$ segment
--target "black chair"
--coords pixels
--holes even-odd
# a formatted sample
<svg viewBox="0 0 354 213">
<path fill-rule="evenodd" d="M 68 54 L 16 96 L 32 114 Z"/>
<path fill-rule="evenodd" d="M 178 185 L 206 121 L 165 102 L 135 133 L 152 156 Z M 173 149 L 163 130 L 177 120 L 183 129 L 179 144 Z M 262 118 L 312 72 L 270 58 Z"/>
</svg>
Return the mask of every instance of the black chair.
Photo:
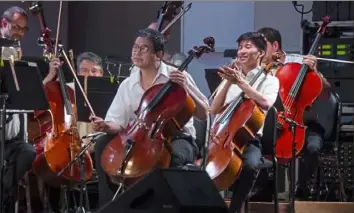
<svg viewBox="0 0 354 213">
<path fill-rule="evenodd" d="M 339 138 L 341 120 L 342 114 L 342 107 L 339 95 L 334 92 L 330 92 L 329 97 L 327 101 L 326 108 L 327 112 L 325 115 L 327 116 L 326 120 L 327 120 L 325 128 L 326 129 L 324 137 L 324 150 L 333 150 L 334 158 L 338 158 L 339 141 L 338 136 Z M 321 188 L 320 187 L 321 181 L 321 166 L 317 171 L 316 177 L 317 183 L 317 189 Z M 343 183 L 342 174 L 341 176 L 341 171 L 337 163 L 339 159 L 335 162 L 337 171 L 339 175 L 340 182 Z M 325 156 L 322 152 L 320 156 L 319 162 L 325 161 Z M 317 190 L 316 200 L 319 200 L 320 196 L 320 190 Z M 342 197 L 346 197 L 343 194 Z"/>
<path fill-rule="evenodd" d="M 262 140 L 262 152 L 263 156 L 262 159 L 262 163 L 260 167 L 260 170 L 268 169 L 272 169 L 273 188 L 274 212 L 277 213 L 279 212 L 278 191 L 278 180 L 277 182 L 278 174 L 278 166 L 277 159 L 275 155 L 275 147 L 277 136 L 277 129 L 276 125 L 277 121 L 277 111 L 275 107 L 271 107 L 267 113 L 264 125 Z M 248 207 L 250 196 L 245 202 L 245 213 L 248 213 Z"/>
</svg>

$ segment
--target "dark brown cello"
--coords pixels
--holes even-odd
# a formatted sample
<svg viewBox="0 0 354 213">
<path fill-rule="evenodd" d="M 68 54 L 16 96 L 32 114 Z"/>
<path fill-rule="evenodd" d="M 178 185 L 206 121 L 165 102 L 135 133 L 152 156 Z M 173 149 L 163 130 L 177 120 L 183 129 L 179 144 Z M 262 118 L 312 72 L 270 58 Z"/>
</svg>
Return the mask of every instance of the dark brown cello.
<svg viewBox="0 0 354 213">
<path fill-rule="evenodd" d="M 186 123 L 191 119 L 195 109 L 195 103 L 185 90 L 185 89 L 169 80 L 167 83 L 153 86 L 145 92 L 136 111 L 137 118 L 134 123 L 127 128 L 126 131 L 119 133 L 106 147 L 102 154 L 102 167 L 107 174 L 115 179 L 119 179 L 129 186 L 129 182 L 141 178 L 156 167 L 168 167 L 170 163 L 170 155 L 167 150 L 170 148 L 170 144 L 166 141 L 176 134 L 176 130 L 181 130 Z M 182 65 L 177 69 L 184 70 L 194 57 L 199 58 L 203 53 L 214 51 L 214 38 L 208 37 L 204 39 L 205 46 L 195 47 L 194 50 L 189 51 L 189 55 Z"/>
<path fill-rule="evenodd" d="M 79 162 L 75 163 L 59 177 L 57 174 L 68 165 L 70 161 L 74 159 L 81 150 L 81 142 L 76 123 L 76 109 L 74 93 L 72 89 L 66 85 L 64 74 L 62 69 L 57 69 L 58 81 L 53 81 L 46 84 L 44 88 L 50 105 L 50 111 L 42 112 L 35 112 L 35 118 L 40 125 L 40 136 L 35 139 L 35 147 L 37 155 L 33 165 L 35 171 L 45 183 L 58 187 L 62 185 L 72 186 L 80 182 L 80 167 Z M 57 56 L 58 50 L 58 29 L 55 45 L 50 36 L 50 31 L 47 27 L 43 15 L 43 11 L 40 2 L 33 2 L 30 8 L 33 13 L 38 16 L 41 28 L 41 39 L 45 48 L 45 53 L 50 56 Z M 85 180 L 89 179 L 92 175 L 93 167 L 92 160 L 90 155 L 87 151 L 85 154 L 85 163 L 84 174 Z M 62 4 L 60 3 L 60 12 Z"/>
<path fill-rule="evenodd" d="M 237 178 L 242 168 L 243 161 L 242 156 L 243 151 L 249 141 L 253 139 L 264 123 L 265 117 L 264 113 L 253 100 L 246 98 L 244 93 L 242 92 L 239 96 L 221 109 L 220 113 L 214 122 L 211 128 L 208 151 L 208 155 L 206 167 L 207 172 L 220 191 L 229 188 Z M 273 69 L 277 68 L 277 64 L 272 62 L 259 70 L 249 83 L 252 87 L 259 79 L 263 73 L 267 74 Z"/>
<path fill-rule="evenodd" d="M 279 132 L 278 139 L 276 143 L 276 156 L 284 162 L 286 162 L 300 153 L 305 143 L 305 135 L 306 127 L 304 126 L 303 117 L 305 109 L 310 106 L 320 94 L 322 90 L 322 82 L 318 73 L 312 70 L 305 64 L 301 65 L 297 63 L 288 63 L 278 69 L 275 75 L 279 79 L 280 85 L 279 94 L 284 106 L 284 111 L 278 111 L 278 116 Z M 313 55 L 317 49 L 319 41 L 326 30 L 327 26 L 330 22 L 330 16 L 323 17 L 323 22 L 317 33 L 316 37 L 310 49 L 309 54 Z M 293 153 L 293 132 L 291 127 L 290 129 L 290 124 L 285 120 L 290 120 L 295 122 L 298 124 L 295 128 L 295 153 Z"/>
</svg>

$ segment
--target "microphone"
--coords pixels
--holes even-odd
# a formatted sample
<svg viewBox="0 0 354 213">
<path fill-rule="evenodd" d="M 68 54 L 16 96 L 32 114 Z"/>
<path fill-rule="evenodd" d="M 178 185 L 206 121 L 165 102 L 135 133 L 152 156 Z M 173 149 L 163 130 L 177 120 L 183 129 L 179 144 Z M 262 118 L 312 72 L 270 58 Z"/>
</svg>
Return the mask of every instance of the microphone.
<svg viewBox="0 0 354 213">
<path fill-rule="evenodd" d="M 106 135 L 106 133 L 102 132 L 95 132 L 97 133 L 92 133 L 82 137 L 82 139 L 90 138 L 94 138 L 102 135 Z"/>
</svg>

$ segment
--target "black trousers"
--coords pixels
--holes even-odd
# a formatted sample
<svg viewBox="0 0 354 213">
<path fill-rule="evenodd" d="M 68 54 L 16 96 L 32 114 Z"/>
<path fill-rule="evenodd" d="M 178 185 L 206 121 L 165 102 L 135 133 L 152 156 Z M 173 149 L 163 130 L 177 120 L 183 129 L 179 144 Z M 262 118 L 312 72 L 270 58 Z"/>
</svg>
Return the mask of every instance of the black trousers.
<svg viewBox="0 0 354 213">
<path fill-rule="evenodd" d="M 229 213 L 240 212 L 242 206 L 252 189 L 257 178 L 260 166 L 262 162 L 262 154 L 261 149 L 262 149 L 261 145 L 260 138 L 256 138 L 256 139 L 249 142 L 246 147 L 243 153 L 243 166 L 239 177 L 231 187 L 233 194 L 229 208 Z"/>
<path fill-rule="evenodd" d="M 95 161 L 96 171 L 98 175 L 99 187 L 99 200 L 100 208 L 106 204 L 113 198 L 114 194 L 117 189 L 117 185 L 111 183 L 108 176 L 103 169 L 101 165 L 101 156 L 106 146 L 115 136 L 107 136 L 107 135 L 98 138 L 95 145 Z M 193 163 L 196 158 L 197 154 L 197 146 L 194 141 L 190 136 L 177 136 L 172 140 L 172 144 L 173 152 L 171 156 L 171 162 L 170 167 L 174 168 L 183 166 L 188 163 Z M 111 210 L 114 212 L 114 209 Z"/>
<path fill-rule="evenodd" d="M 324 130 L 319 124 L 315 123 L 308 123 L 307 126 L 305 139 L 304 152 L 304 171 L 300 173 L 304 174 L 305 175 L 300 175 L 299 178 L 298 182 L 299 190 L 306 190 L 307 184 L 309 180 L 317 171 L 319 156 L 324 144 Z"/>
<path fill-rule="evenodd" d="M 25 174 L 28 171 L 32 168 L 32 164 L 36 156 L 36 153 L 33 145 L 29 144 L 17 139 L 12 139 L 14 140 L 5 141 L 4 146 L 5 150 L 4 151 L 5 155 L 4 157 L 5 161 L 3 185 L 4 189 L 4 202 L 5 204 L 11 192 L 17 186 L 19 181 Z"/>
</svg>

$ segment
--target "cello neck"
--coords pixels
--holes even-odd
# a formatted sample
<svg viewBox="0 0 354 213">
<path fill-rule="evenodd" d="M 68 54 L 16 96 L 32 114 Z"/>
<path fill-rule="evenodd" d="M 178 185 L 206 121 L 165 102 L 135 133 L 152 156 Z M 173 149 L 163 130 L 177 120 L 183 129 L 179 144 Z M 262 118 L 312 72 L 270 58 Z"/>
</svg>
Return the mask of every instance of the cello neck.
<svg viewBox="0 0 354 213">
<path fill-rule="evenodd" d="M 290 95 L 295 98 L 296 97 L 305 78 L 307 71 L 308 73 L 309 67 L 309 66 L 305 64 L 302 64 L 301 68 L 295 81 L 290 91 Z M 324 16 L 326 17 L 322 18 L 323 22 L 316 34 L 316 36 L 310 49 L 308 54 L 313 55 L 314 55 L 318 47 L 320 39 L 321 39 L 327 28 L 327 26 L 330 22 L 330 17 L 328 16 Z"/>
<path fill-rule="evenodd" d="M 57 72 L 58 73 L 58 77 L 60 85 L 61 92 L 64 103 L 65 109 L 66 109 L 66 113 L 73 116 L 73 110 L 70 99 L 66 86 L 66 82 L 63 70 L 61 69 L 63 68 L 59 68 Z"/>
</svg>

